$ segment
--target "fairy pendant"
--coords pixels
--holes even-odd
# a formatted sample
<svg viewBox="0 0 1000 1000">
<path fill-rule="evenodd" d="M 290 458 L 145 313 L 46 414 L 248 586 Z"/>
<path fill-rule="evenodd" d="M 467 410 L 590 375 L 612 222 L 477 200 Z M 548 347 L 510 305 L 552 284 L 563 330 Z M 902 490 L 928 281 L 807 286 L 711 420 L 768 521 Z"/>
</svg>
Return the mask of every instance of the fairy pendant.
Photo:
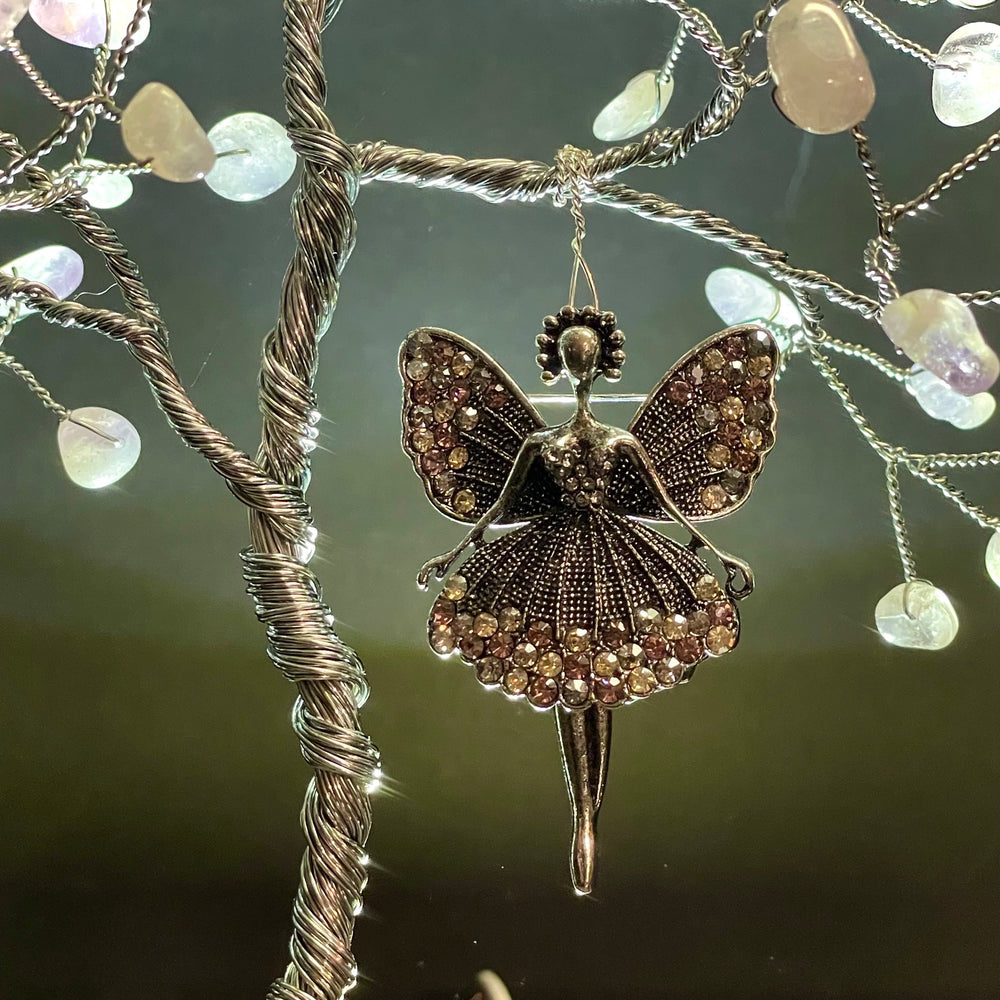
<svg viewBox="0 0 1000 1000">
<path fill-rule="evenodd" d="M 547 383 L 565 375 L 574 387 L 578 406 L 571 420 L 549 427 L 507 373 L 481 349 L 458 335 L 432 327 L 415 330 L 402 345 L 399 364 L 404 387 L 402 440 L 432 504 L 448 517 L 474 525 L 458 547 L 424 564 L 417 582 L 443 578 L 470 544 L 475 551 L 445 582 L 429 619 L 429 644 L 440 655 L 459 654 L 485 686 L 500 686 L 506 695 L 555 712 L 574 819 L 571 870 L 577 892 L 592 891 L 596 848 L 594 829 L 606 779 L 611 733 L 610 709 L 687 681 L 700 661 L 728 653 L 739 641 L 737 602 L 751 592 L 754 580 L 746 563 L 715 548 L 694 524 L 728 515 L 745 501 L 774 441 L 777 346 L 767 331 L 750 325 L 723 330 L 694 349 L 662 378 L 624 431 L 601 423 L 591 414 L 590 395 L 597 375 L 616 381 L 625 357 L 614 313 L 568 307 L 545 319 L 537 357 Z M 655 531 L 648 521 L 676 521 L 691 534 L 685 546 Z M 722 585 L 697 552 L 709 550 L 727 572 Z M 487 527 L 514 527 L 483 544 Z"/>
</svg>

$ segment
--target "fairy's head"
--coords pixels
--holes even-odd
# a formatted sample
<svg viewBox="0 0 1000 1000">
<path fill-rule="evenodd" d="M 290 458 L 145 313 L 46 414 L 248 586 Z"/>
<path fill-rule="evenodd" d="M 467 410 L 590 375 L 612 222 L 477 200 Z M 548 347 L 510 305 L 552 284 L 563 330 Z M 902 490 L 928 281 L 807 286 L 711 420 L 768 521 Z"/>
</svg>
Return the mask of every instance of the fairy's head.
<svg viewBox="0 0 1000 1000">
<path fill-rule="evenodd" d="M 536 339 L 539 350 L 536 360 L 541 368 L 543 381 L 550 383 L 565 375 L 572 384 L 589 383 L 598 375 L 602 375 L 609 381 L 617 381 L 621 376 L 621 366 L 626 358 L 622 346 L 626 337 L 616 326 L 615 313 L 598 311 L 591 305 L 579 310 L 565 305 L 558 315 L 545 317 L 543 333 Z"/>
</svg>

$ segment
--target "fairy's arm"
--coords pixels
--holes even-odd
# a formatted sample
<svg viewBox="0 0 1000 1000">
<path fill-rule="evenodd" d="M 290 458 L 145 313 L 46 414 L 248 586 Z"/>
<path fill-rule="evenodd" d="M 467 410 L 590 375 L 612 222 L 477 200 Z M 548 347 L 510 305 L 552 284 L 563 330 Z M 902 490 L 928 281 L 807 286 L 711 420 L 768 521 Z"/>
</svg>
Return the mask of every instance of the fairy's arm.
<svg viewBox="0 0 1000 1000">
<path fill-rule="evenodd" d="M 621 438 L 620 445 L 622 452 L 635 466 L 646 486 L 658 500 L 666 514 L 687 530 L 696 544 L 711 551 L 725 568 L 727 572 L 727 593 L 734 599 L 743 599 L 752 592 L 754 584 L 752 570 L 745 562 L 715 547 L 706 537 L 679 509 L 669 494 L 647 451 L 635 437 L 630 434 Z M 739 587 L 735 585 L 737 573 L 742 577 Z"/>
<path fill-rule="evenodd" d="M 425 590 L 432 574 L 441 580 L 450 567 L 467 547 L 478 543 L 489 526 L 499 521 L 526 484 L 529 472 L 540 451 L 541 440 L 536 434 L 525 439 L 519 450 L 505 484 L 495 502 L 480 518 L 464 538 L 455 548 L 426 562 L 417 577 L 418 585 Z"/>
</svg>

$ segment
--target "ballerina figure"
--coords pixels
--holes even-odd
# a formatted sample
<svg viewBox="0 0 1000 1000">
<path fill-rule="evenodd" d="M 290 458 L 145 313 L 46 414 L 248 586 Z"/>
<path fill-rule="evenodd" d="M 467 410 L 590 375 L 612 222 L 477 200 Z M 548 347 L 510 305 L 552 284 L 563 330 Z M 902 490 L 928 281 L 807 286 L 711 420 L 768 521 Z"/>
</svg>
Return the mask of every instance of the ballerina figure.
<svg viewBox="0 0 1000 1000">
<path fill-rule="evenodd" d="M 576 891 L 588 894 L 593 884 L 596 847 L 594 829 L 607 775 L 612 708 L 685 682 L 701 660 L 730 652 L 740 636 L 736 602 L 750 595 L 754 579 L 747 563 L 714 547 L 693 523 L 726 516 L 747 498 L 774 439 L 775 412 L 773 391 L 779 351 L 767 331 L 750 325 L 721 331 L 686 355 L 656 386 L 625 431 L 601 423 L 591 413 L 590 396 L 597 375 L 617 381 L 625 356 L 613 313 L 567 307 L 545 320 L 538 359 L 547 383 L 565 375 L 576 389 L 577 411 L 567 422 L 549 427 L 506 372 L 474 344 L 448 331 L 424 327 L 411 333 L 399 352 L 404 387 L 403 443 L 432 503 L 447 516 L 473 524 L 457 547 L 425 563 L 417 580 L 443 579 L 469 545 L 476 550 L 444 583 L 429 618 L 429 641 L 439 655 L 457 654 L 474 668 L 480 681 L 541 709 L 554 708 L 574 817 L 571 869 Z M 677 521 L 691 536 L 685 546 L 652 528 L 647 521 Z M 710 551 L 726 572 L 722 585 L 697 552 Z M 512 529 L 483 544 L 486 528 L 515 525 Z"/>
</svg>

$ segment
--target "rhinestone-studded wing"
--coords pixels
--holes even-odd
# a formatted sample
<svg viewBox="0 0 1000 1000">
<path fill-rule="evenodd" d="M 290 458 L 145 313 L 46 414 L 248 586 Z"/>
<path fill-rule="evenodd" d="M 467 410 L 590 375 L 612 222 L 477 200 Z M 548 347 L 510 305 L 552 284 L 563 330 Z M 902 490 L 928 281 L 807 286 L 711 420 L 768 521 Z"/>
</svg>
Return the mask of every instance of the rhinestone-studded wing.
<svg viewBox="0 0 1000 1000">
<path fill-rule="evenodd" d="M 421 328 L 408 335 L 400 350 L 399 365 L 404 387 L 402 417 L 402 443 L 433 505 L 448 517 L 467 522 L 476 522 L 497 500 L 509 476 L 520 447 L 528 435 L 546 425 L 508 374 L 480 348 L 454 333 L 434 328 Z M 511 508 L 495 523 L 510 524 L 543 513 L 559 501 L 547 477 L 533 474 Z"/>
<path fill-rule="evenodd" d="M 699 521 L 718 518 L 732 512 L 745 501 L 773 443 L 776 416 L 774 384 L 780 353 L 771 335 L 759 327 L 745 326 L 726 329 L 699 345 L 668 372 L 639 409 L 629 428 L 647 451 L 670 496 L 686 518 Z M 668 519 L 631 464 L 619 463 L 609 488 L 608 497 L 630 514 L 655 520 Z"/>
</svg>

